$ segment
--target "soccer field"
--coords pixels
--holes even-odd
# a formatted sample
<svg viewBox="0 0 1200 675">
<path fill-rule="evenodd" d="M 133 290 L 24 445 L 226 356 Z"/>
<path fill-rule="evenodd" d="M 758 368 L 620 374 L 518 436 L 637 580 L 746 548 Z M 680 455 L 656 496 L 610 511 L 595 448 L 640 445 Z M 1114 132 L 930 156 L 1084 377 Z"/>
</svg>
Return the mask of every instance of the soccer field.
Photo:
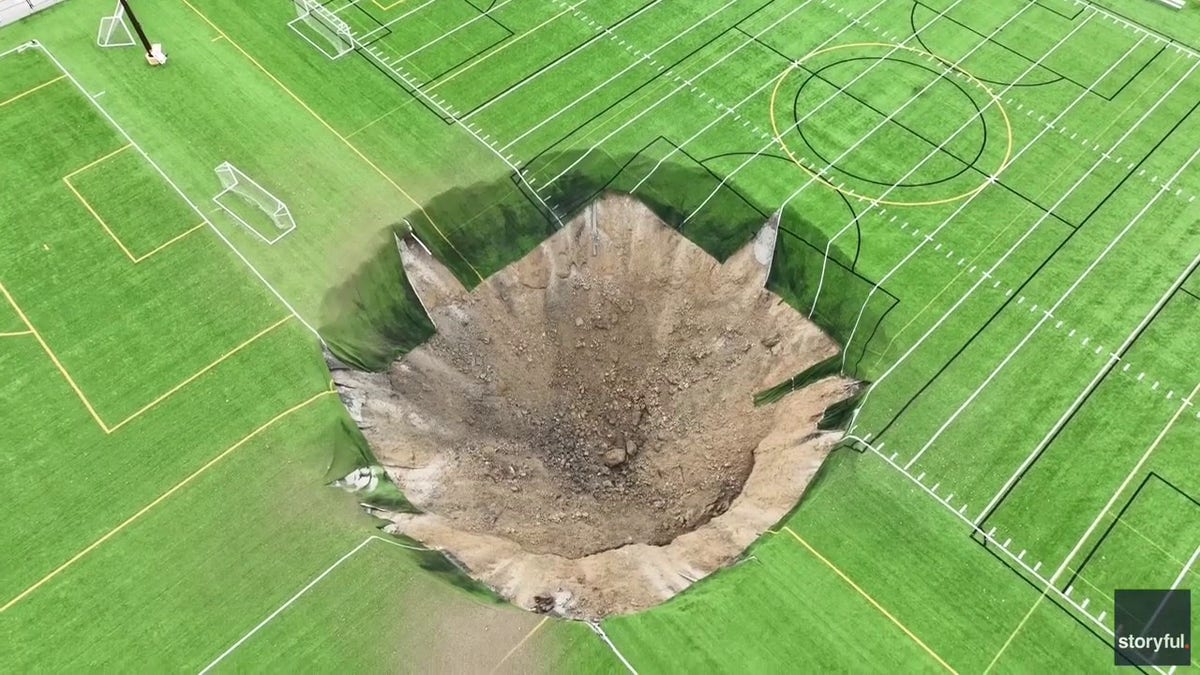
<svg viewBox="0 0 1200 675">
<path fill-rule="evenodd" d="M 611 672 L 947 671 L 965 673 L 1111 670 L 1115 588 L 1190 588 L 1200 570 L 1200 201 L 1200 9 L 1110 0 L 491 0 L 167 0 L 133 3 L 147 32 L 166 47 L 169 63 L 151 69 L 136 47 L 99 48 L 95 34 L 111 0 L 71 0 L 0 30 L 0 487 L 0 670 Z M 380 292 L 404 286 L 392 235 L 410 228 L 468 286 L 525 254 L 605 191 L 630 192 L 715 257 L 729 256 L 775 215 L 781 226 L 769 287 L 842 343 L 841 371 L 867 383 L 847 434 L 797 508 L 738 562 L 655 609 L 590 625 L 523 613 L 467 581 L 440 555 L 381 533 L 353 496 L 328 484 L 372 460 L 331 383 L 322 346 L 354 365 L 379 369 L 432 331 L 413 294 Z"/>
</svg>

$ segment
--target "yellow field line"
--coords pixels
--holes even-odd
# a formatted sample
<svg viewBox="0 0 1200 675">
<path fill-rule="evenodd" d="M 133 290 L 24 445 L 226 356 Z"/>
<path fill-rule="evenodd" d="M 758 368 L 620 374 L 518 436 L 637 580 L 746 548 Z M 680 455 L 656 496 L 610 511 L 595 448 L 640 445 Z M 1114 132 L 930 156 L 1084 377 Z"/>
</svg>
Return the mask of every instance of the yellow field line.
<svg viewBox="0 0 1200 675">
<path fill-rule="evenodd" d="M 431 92 L 440 86 L 451 81 L 460 75 L 514 44 L 531 35 L 546 25 L 571 12 L 575 8 L 568 8 L 546 20 L 517 37 L 505 43 L 495 50 L 474 61 L 446 78 L 428 88 L 427 91 Z"/>
<path fill-rule="evenodd" d="M 957 675 L 957 672 L 936 653 L 850 578 L 809 544 L 789 527 L 785 525 L 781 529 L 787 532 L 809 551 L 813 555 L 828 567 L 895 625 L 943 667 L 948 671 Z"/>
<path fill-rule="evenodd" d="M 128 143 L 110 152 L 67 174 L 64 178 L 64 180 L 71 178 L 119 154 L 132 147 L 132 143 Z"/>
<path fill-rule="evenodd" d="M 17 313 L 19 317 L 46 353 L 88 411 L 91 416 L 101 428 L 106 430 L 105 424 L 86 397 L 54 353 L 9 293 L 2 283 L 0 283 L 0 292 Z"/>
<path fill-rule="evenodd" d="M 164 400 L 262 337 L 293 318 L 293 314 L 289 314 L 282 319 L 267 327 L 234 348 L 158 397 L 105 432 L 112 433 L 137 417 L 143 414 Z"/>
<path fill-rule="evenodd" d="M 138 260 L 121 241 L 91 205 L 77 189 L 73 186 L 68 177 L 63 177 L 63 182 L 77 199 L 100 225 L 105 232 L 117 245 L 130 261 L 136 264 Z"/>
<path fill-rule="evenodd" d="M 110 530 L 94 542 L 76 554 L 38 581 L 0 607 L 0 613 L 6 611 L 81 559 L 143 516 L 152 509 L 191 482 L 227 456 L 279 421 L 323 397 L 336 394 L 336 391 L 325 390 L 294 406 L 280 413 L 257 428 L 209 461 L 118 525 Z"/>
<path fill-rule="evenodd" d="M 26 330 L 25 331 L 13 332 L 0 332 L 0 338 L 11 337 L 17 337 L 29 335 L 32 335 L 32 331 Z"/>
<path fill-rule="evenodd" d="M 511 649 L 507 652 L 505 656 L 492 668 L 491 673 L 497 672 L 504 663 L 511 657 L 549 620 L 549 616 L 545 616 Z"/>
<path fill-rule="evenodd" d="M 1051 586 L 1047 585 L 1046 587 L 1016 627 L 993 657 L 984 671 L 984 675 L 990 672 L 999 660 L 1003 654 L 1045 598 L 1050 590 Z"/>
<path fill-rule="evenodd" d="M 413 203 L 443 240 L 466 264 L 479 279 L 483 280 L 482 275 L 465 256 L 459 251 L 418 201 L 398 184 L 394 179 L 307 104 L 301 97 L 296 94 L 215 23 L 188 0 L 179 0 L 185 5 L 278 86 L 316 120 L 351 150 L 356 155 L 408 200 Z"/>
<path fill-rule="evenodd" d="M 133 260 L 135 264 L 147 259 L 186 237 L 207 225 L 207 222 L 202 222 L 185 231 L 150 251 Z"/>
<path fill-rule="evenodd" d="M 13 96 L 6 100 L 0 102 L 0 107 L 10 104 L 41 89 L 66 78 L 66 74 L 64 74 L 42 83 Z"/>
</svg>

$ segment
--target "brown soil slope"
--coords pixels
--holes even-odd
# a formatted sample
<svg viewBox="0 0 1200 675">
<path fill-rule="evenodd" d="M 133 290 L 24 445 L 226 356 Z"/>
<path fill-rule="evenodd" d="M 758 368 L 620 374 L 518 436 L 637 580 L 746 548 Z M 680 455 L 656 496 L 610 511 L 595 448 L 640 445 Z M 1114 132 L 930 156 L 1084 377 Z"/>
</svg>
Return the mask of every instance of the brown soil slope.
<svg viewBox="0 0 1200 675">
<path fill-rule="evenodd" d="M 400 242 L 406 272 L 437 328 L 437 335 L 380 374 L 339 371 L 334 379 L 384 467 L 423 515 L 390 514 L 393 528 L 449 553 L 478 578 L 523 607 L 587 618 L 637 610 L 656 604 L 735 559 L 744 548 L 793 506 L 840 434 L 819 432 L 815 426 L 825 408 L 853 393 L 853 381 L 829 377 L 768 406 L 754 407 L 753 395 L 838 352 L 835 342 L 764 287 L 775 245 L 775 224 L 768 224 L 752 242 L 722 265 L 631 198 L 610 196 L 598 201 L 546 242 L 469 293 L 413 239 Z"/>
</svg>

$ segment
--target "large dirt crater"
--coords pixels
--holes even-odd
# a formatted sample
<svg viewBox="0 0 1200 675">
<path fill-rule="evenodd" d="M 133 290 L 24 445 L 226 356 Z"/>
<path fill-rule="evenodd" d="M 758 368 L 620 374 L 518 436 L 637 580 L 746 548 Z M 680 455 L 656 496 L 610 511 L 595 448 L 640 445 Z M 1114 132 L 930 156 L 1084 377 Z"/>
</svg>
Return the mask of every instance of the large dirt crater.
<svg viewBox="0 0 1200 675">
<path fill-rule="evenodd" d="M 477 578 L 524 608 L 590 619 L 655 605 L 736 558 L 752 541 L 793 506 L 841 433 L 817 429 L 824 410 L 854 394 L 857 383 L 837 376 L 817 380 L 771 404 L 754 406 L 754 395 L 838 354 L 838 346 L 812 323 L 764 287 L 774 251 L 776 224 L 768 223 L 748 245 L 721 264 L 630 197 L 607 195 L 527 255 L 469 292 L 412 237 L 398 241 L 406 273 L 438 332 L 381 374 L 335 369 L 338 389 L 388 474 L 422 513 L 389 513 L 390 528 L 446 552 Z"/>
</svg>

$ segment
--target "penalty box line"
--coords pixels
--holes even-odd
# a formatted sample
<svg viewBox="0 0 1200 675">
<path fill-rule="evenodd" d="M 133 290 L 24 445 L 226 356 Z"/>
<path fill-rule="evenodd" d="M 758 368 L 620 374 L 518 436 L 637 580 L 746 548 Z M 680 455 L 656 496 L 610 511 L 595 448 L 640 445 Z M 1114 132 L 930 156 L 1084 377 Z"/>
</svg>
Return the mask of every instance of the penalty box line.
<svg viewBox="0 0 1200 675">
<path fill-rule="evenodd" d="M 26 334 L 32 335 L 82 403 L 95 422 L 106 435 L 110 435 L 125 425 L 149 411 L 179 391 L 236 354 L 293 318 L 290 314 L 266 327 L 171 388 L 119 422 L 111 426 L 101 417 L 90 400 L 52 349 L 4 285 L 0 282 L 0 292 L 27 328 Z"/>
<path fill-rule="evenodd" d="M 62 178 L 64 184 L 95 220 L 99 223 L 106 234 L 110 237 L 133 264 L 137 264 L 151 257 L 185 238 L 189 235 L 204 227 L 207 223 L 202 222 L 175 236 L 144 254 L 136 257 L 108 225 L 91 204 L 70 180 L 76 176 L 87 171 L 132 147 L 133 143 L 127 143 L 121 147 L 73 171 Z"/>
<path fill-rule="evenodd" d="M 283 419 L 319 400 L 324 397 L 337 394 L 331 383 L 331 388 L 320 392 L 278 414 L 255 429 L 206 463 L 125 520 L 23 591 L 0 607 L 0 613 L 5 612 L 69 568 L 84 557 L 142 517 L 147 513 L 210 469 L 226 457 Z"/>
</svg>

